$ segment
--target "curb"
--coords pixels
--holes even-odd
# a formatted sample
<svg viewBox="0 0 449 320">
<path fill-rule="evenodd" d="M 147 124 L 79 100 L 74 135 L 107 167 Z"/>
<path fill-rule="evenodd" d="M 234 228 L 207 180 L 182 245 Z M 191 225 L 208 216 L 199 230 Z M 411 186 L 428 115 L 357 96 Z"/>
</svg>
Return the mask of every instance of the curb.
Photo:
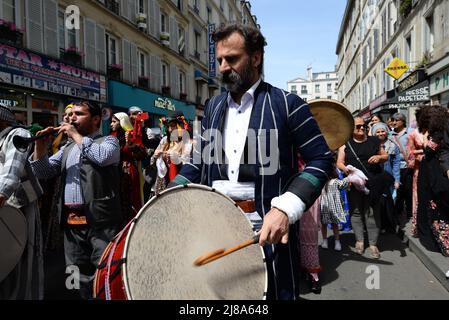
<svg viewBox="0 0 449 320">
<path fill-rule="evenodd" d="M 409 248 L 427 268 L 438 280 L 448 292 L 449 290 L 449 278 L 446 277 L 446 273 L 448 272 L 449 268 L 449 258 L 444 256 L 438 252 L 432 252 L 423 247 L 418 238 L 412 237 L 410 232 L 411 224 L 407 223 L 405 230 L 404 240 L 407 240 L 408 246 Z"/>
</svg>

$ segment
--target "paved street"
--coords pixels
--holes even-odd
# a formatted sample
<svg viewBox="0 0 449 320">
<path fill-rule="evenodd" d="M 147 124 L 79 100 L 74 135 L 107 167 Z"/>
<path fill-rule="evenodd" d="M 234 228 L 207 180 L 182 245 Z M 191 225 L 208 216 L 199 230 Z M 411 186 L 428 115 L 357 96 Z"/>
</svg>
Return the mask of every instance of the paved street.
<svg viewBox="0 0 449 320">
<path fill-rule="evenodd" d="M 353 233 L 346 233 L 341 236 L 343 249 L 340 253 L 333 250 L 333 236 L 329 242 L 329 249 L 325 250 L 320 248 L 320 257 L 323 270 L 321 274 L 322 286 L 322 292 L 319 296 L 309 292 L 304 280 L 301 284 L 301 297 L 305 299 L 314 300 L 340 299 L 345 300 L 400 300 L 417 299 L 432 300 L 449 299 L 449 293 L 406 246 L 401 241 L 397 236 L 390 234 L 381 235 L 379 241 L 379 249 L 381 253 L 381 260 L 370 259 L 368 250 L 361 256 L 353 252 L 355 240 Z M 366 286 L 367 278 L 372 279 L 376 266 L 378 267 L 379 281 L 379 289 L 368 290 Z M 377 284 L 372 281 L 367 281 L 371 284 Z"/>
</svg>

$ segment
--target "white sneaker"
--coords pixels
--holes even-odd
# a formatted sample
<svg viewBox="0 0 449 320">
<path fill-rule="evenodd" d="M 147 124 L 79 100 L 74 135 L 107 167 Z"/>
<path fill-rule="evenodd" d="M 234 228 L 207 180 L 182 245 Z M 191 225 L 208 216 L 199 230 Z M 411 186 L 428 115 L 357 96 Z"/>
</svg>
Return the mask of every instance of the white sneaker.
<svg viewBox="0 0 449 320">
<path fill-rule="evenodd" d="M 341 251 L 342 249 L 341 244 L 339 240 L 336 240 L 335 243 L 334 250 L 337 251 Z"/>
<path fill-rule="evenodd" d="M 328 249 L 328 243 L 327 239 L 324 239 L 321 244 L 321 247 L 324 249 Z"/>
</svg>

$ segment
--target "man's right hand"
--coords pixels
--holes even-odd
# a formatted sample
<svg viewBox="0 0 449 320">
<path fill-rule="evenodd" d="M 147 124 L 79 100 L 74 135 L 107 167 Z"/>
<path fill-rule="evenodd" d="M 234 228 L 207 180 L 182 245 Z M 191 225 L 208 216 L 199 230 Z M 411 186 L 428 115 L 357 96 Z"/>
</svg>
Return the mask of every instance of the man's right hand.
<svg viewBox="0 0 449 320">
<path fill-rule="evenodd" d="M 38 160 L 42 158 L 43 156 L 47 154 L 49 144 L 54 140 L 54 138 L 52 134 L 51 134 L 47 136 L 47 137 L 36 140 L 35 143 L 34 151 L 33 156 L 33 160 Z M 52 127 L 48 127 L 45 129 L 37 132 L 35 136 L 40 136 L 47 133 L 52 132 L 53 134 L 54 128 Z"/>
</svg>

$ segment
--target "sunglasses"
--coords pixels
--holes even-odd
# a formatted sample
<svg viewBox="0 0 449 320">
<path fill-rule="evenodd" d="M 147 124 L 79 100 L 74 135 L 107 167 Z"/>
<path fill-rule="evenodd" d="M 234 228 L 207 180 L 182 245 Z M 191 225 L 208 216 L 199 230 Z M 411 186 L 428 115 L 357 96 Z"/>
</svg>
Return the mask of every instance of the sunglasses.
<svg viewBox="0 0 449 320">
<path fill-rule="evenodd" d="M 355 125 L 355 128 L 358 129 L 366 128 L 366 126 L 362 124 L 358 124 L 360 125 Z"/>
</svg>

